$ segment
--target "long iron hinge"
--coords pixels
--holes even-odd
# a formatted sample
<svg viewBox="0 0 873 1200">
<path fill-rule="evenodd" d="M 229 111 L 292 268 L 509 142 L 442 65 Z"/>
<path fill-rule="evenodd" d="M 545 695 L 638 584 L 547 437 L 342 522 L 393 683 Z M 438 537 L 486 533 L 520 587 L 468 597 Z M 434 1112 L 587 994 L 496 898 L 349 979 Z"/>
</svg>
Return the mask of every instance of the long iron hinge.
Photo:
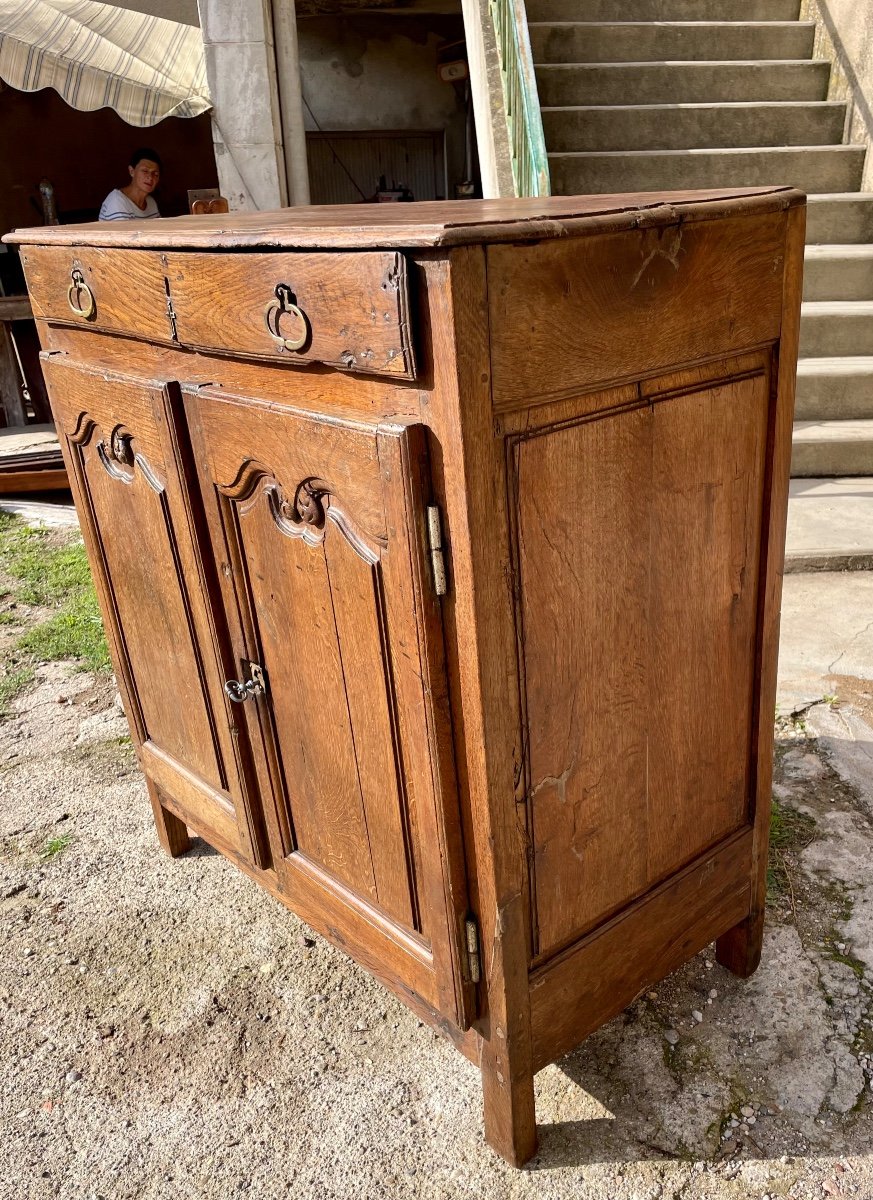
<svg viewBox="0 0 873 1200">
<path fill-rule="evenodd" d="M 435 592 L 439 596 L 445 595 L 447 590 L 447 583 L 446 568 L 442 535 L 442 524 L 440 508 L 431 504 L 427 510 L 428 538 Z"/>
<path fill-rule="evenodd" d="M 465 922 L 465 931 L 466 949 L 470 982 L 477 983 L 481 980 L 481 966 L 479 936 L 477 922 L 472 918 L 467 918 Z"/>
</svg>

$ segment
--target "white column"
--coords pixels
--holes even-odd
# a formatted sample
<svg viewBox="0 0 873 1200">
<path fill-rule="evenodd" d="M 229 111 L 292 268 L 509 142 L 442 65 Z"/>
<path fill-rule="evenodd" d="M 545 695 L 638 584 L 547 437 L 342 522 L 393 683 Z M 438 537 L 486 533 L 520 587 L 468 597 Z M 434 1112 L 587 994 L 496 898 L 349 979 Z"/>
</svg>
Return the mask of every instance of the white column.
<svg viewBox="0 0 873 1200">
<path fill-rule="evenodd" d="M 496 41 L 488 7 L 488 0 L 462 0 L 462 4 L 480 169 L 484 198 L 492 198 L 514 195 L 509 141 Z"/>
<path fill-rule="evenodd" d="M 231 210 L 263 210 L 286 206 L 288 200 L 270 0 L 198 0 L 208 80 L 213 105 L 212 122 L 215 154 L 221 192 L 228 199 Z"/>
<path fill-rule="evenodd" d="M 302 94 L 295 0 L 273 0 L 273 25 L 285 166 L 290 205 L 306 205 L 310 203 L 309 178 Z"/>
</svg>

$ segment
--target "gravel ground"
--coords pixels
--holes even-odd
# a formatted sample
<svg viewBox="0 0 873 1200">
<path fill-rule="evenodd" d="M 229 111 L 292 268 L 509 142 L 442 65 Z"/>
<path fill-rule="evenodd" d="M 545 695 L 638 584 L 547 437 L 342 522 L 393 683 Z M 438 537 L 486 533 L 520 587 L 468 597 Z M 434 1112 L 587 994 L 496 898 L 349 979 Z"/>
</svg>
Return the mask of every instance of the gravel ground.
<svg viewBox="0 0 873 1200">
<path fill-rule="evenodd" d="M 839 725 L 851 724 L 851 750 L 873 746 L 869 684 L 854 676 L 829 685 L 845 703 L 818 703 L 780 720 L 776 794 L 801 831 L 775 861 L 777 880 L 761 970 L 748 982 L 734 979 L 705 952 L 536 1079 L 541 1150 L 526 1170 L 514 1172 L 483 1142 L 478 1077 L 473 1067 L 365 974 L 200 841 L 186 857 L 171 862 L 158 849 L 146 795 L 110 685 L 61 664 L 50 664 L 0 727 L 0 911 L 4 948 L 0 968 L 0 1200 L 175 1200 L 181 1198 L 461 1197 L 617 1200 L 853 1196 L 873 1200 L 873 1094 L 871 1090 L 873 943 L 872 790 L 842 762 Z"/>
</svg>

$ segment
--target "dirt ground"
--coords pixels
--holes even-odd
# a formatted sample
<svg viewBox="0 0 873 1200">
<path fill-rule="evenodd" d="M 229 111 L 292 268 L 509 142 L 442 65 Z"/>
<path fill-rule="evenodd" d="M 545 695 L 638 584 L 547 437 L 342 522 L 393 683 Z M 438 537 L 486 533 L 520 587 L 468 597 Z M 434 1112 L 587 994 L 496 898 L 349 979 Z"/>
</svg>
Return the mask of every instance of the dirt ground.
<svg viewBox="0 0 873 1200">
<path fill-rule="evenodd" d="M 536 1079 L 541 1150 L 526 1170 L 514 1172 L 483 1142 L 478 1077 L 473 1067 L 365 974 L 202 843 L 176 862 L 161 855 L 113 686 L 58 662 L 37 667 L 37 680 L 0 725 L 0 923 L 0 1200 L 150 1200 L 254 1198 L 552 1198 L 652 1200 L 852 1196 L 873 1200 L 873 788 L 865 771 L 873 753 L 873 684 L 845 658 L 840 676 L 810 666 L 807 699 L 793 696 L 779 714 L 776 788 L 781 820 L 772 873 L 772 902 L 762 967 L 750 981 L 739 981 L 702 954 Z M 848 585 L 836 578 L 816 622 L 827 622 Z M 809 601 L 792 617 L 789 577 L 784 637 L 807 620 Z M 872 576 L 863 577 L 857 604 L 873 602 Z"/>
</svg>

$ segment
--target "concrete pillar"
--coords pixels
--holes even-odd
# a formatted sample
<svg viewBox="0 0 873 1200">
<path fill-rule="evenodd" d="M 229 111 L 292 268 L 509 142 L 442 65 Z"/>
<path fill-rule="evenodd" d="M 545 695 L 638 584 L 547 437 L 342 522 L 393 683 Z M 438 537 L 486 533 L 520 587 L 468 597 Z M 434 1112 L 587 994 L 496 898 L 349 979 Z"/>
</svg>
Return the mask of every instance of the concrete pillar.
<svg viewBox="0 0 873 1200">
<path fill-rule="evenodd" d="M 203 37 L 208 81 L 213 104 L 212 118 L 214 146 L 221 193 L 228 199 L 231 210 L 262 210 L 287 206 L 288 197 L 270 0 L 197 0 Z"/>
<path fill-rule="evenodd" d="M 514 195 L 509 138 L 496 40 L 488 6 L 488 0 L 462 0 L 462 4 L 476 131 L 476 137 L 484 198 L 495 198 Z"/>
<path fill-rule="evenodd" d="M 285 168 L 290 205 L 307 205 L 310 201 L 309 178 L 302 94 L 295 0 L 273 0 L 273 26 Z"/>
</svg>

